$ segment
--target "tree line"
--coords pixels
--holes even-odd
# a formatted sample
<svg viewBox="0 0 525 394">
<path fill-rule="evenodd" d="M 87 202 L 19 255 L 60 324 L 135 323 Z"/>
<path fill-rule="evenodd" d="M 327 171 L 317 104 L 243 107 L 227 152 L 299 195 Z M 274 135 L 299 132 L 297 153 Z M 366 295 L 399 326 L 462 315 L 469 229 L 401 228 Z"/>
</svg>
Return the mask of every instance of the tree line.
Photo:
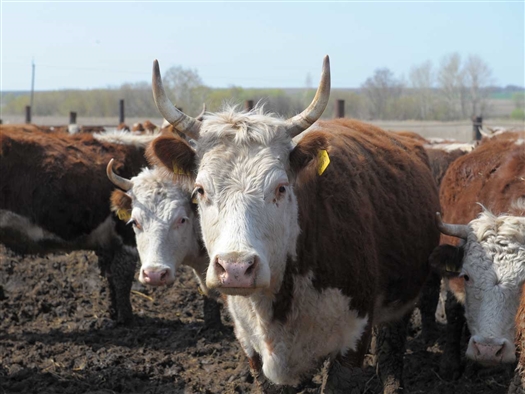
<svg viewBox="0 0 525 394">
<path fill-rule="evenodd" d="M 372 120 L 438 120 L 442 121 L 466 119 L 476 116 L 491 116 L 489 95 L 494 91 L 492 72 L 487 63 L 478 55 L 469 55 L 465 60 L 456 52 L 443 57 L 436 67 L 430 60 L 412 67 L 407 76 L 396 77 L 389 68 L 379 68 L 357 89 L 332 89 L 331 100 L 345 99 L 345 114 L 349 117 Z M 315 88 L 311 86 L 311 77 L 307 76 L 305 87 L 296 89 L 250 89 L 234 86 L 227 88 L 212 88 L 204 84 L 197 70 L 174 66 L 167 70 L 163 78 L 166 89 L 171 100 L 190 115 L 197 115 L 205 102 L 208 111 L 219 111 L 225 103 L 240 104 L 247 100 L 264 103 L 266 110 L 286 117 L 291 116 L 303 110 L 309 104 L 315 93 Z M 113 117 L 118 113 L 118 101 L 124 98 L 126 116 L 150 118 L 160 116 L 152 99 L 151 85 L 145 82 L 124 84 L 114 89 L 69 90 L 34 92 L 33 116 L 67 116 L 71 110 L 85 117 Z M 7 94 L 3 97 L 3 113 L 8 114 L 23 113 L 29 102 L 29 93 L 21 95 Z M 514 98 L 515 108 L 511 116 L 517 119 L 525 119 L 524 89 L 516 87 Z M 333 117 L 334 105 L 329 107 L 323 116 Z"/>
</svg>

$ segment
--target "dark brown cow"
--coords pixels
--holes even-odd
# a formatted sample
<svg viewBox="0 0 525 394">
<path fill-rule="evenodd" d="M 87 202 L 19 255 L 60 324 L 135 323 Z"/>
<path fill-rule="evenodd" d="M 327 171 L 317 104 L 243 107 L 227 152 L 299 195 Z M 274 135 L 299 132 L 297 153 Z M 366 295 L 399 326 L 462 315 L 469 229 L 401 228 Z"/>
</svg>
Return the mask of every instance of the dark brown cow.
<svg viewBox="0 0 525 394">
<path fill-rule="evenodd" d="M 110 209 L 109 198 L 114 187 L 105 175 L 106 164 L 113 157 L 119 163 L 116 170 L 129 177 L 146 165 L 142 150 L 132 146 L 102 143 L 93 138 L 91 134 L 66 135 L 62 134 L 48 134 L 35 131 L 29 133 L 13 130 L 8 126 L 0 126 L 0 241 L 13 250 L 23 253 L 42 253 L 83 249 L 94 250 L 98 257 L 102 274 L 108 278 L 111 296 L 111 315 L 120 322 L 126 322 L 133 318 L 129 296 L 137 259 L 135 249 L 124 245 L 134 243 L 133 231 L 118 220 L 114 221 Z"/>
<path fill-rule="evenodd" d="M 467 350 L 467 357 L 486 362 L 493 362 L 500 359 L 504 362 L 511 362 L 514 358 L 511 332 L 495 326 L 488 329 L 494 338 L 490 340 L 486 339 L 486 329 L 491 323 L 486 317 L 483 324 L 478 323 L 476 310 L 484 310 L 485 306 L 472 306 L 475 302 L 469 302 L 465 284 L 465 272 L 458 276 L 459 271 L 465 270 L 464 261 L 473 261 L 473 248 L 477 250 L 482 246 L 490 255 L 499 256 L 502 252 L 505 257 L 494 257 L 496 260 L 502 258 L 511 262 L 515 260 L 514 253 L 493 243 L 511 244 L 515 242 L 511 233 L 506 230 L 500 234 L 496 223 L 519 223 L 520 219 L 525 213 L 525 209 L 522 205 L 525 198 L 525 148 L 524 141 L 519 133 L 507 133 L 482 142 L 475 150 L 453 162 L 442 181 L 440 192 L 440 198 L 445 222 L 463 225 L 469 224 L 461 234 L 466 235 L 474 231 L 478 238 L 468 238 L 468 242 L 447 235 L 442 237 L 442 245 L 433 253 L 432 264 L 442 271 L 447 280 L 448 286 L 461 302 L 466 302 L 467 308 L 470 304 L 471 313 L 467 310 L 470 329 L 474 331 Z M 447 316 L 455 316 L 448 324 L 447 342 L 441 366 L 441 374 L 448 379 L 460 374 L 460 355 L 459 346 L 461 333 L 465 321 L 461 305 L 451 299 L 447 304 Z M 508 268 L 491 265 L 489 260 L 485 262 L 487 272 L 495 271 L 500 280 L 506 280 Z M 501 295 L 499 299 L 508 299 L 507 304 L 498 308 L 515 314 L 516 296 Z M 495 240 L 489 237 L 485 239 L 483 233 L 479 228 L 490 228 L 494 226 L 493 233 L 500 237 Z M 477 294 L 472 290 L 471 298 L 480 297 L 495 299 L 499 297 Z M 499 324 L 509 326 L 504 321 L 506 317 L 498 317 Z M 467 277 L 474 276 L 471 272 Z M 485 206 L 485 211 L 479 204 Z M 492 250 L 499 250 L 498 254 Z M 508 285 L 508 289 L 514 288 Z"/>
<path fill-rule="evenodd" d="M 196 151 L 179 137 L 162 136 L 151 144 L 153 160 L 171 171 L 195 181 L 194 195 L 198 204 L 203 238 L 210 257 L 206 280 L 207 286 L 227 295 L 227 303 L 234 322 L 236 335 L 249 359 L 255 376 L 264 389 L 273 392 L 301 384 L 326 357 L 332 362 L 322 388 L 324 393 L 344 393 L 356 388 L 350 368 L 361 366 L 374 324 L 386 324 L 395 331 L 386 336 L 386 325 L 379 335 L 379 373 L 388 392 L 402 391 L 401 375 L 407 313 L 413 309 L 428 272 L 428 256 L 440 239 L 431 210 L 439 206 L 437 189 L 430 172 L 427 155 L 421 145 L 370 125 L 351 120 L 319 121 L 296 143 L 291 140 L 319 118 L 327 103 L 327 58 L 322 81 L 313 103 L 303 112 L 287 121 L 268 116 L 259 107 L 247 113 L 228 108 L 224 112 L 206 115 L 202 122 L 186 116 L 169 103 L 162 92 L 156 67 L 154 85 L 156 101 L 164 117 L 196 140 Z M 388 364 L 383 356 L 386 349 L 396 359 Z"/>
</svg>

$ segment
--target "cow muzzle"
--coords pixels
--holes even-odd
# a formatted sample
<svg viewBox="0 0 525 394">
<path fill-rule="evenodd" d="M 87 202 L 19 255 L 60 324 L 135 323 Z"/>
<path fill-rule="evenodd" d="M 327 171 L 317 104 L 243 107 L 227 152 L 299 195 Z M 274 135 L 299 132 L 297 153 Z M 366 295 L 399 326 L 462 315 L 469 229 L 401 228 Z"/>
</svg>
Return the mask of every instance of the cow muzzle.
<svg viewBox="0 0 525 394">
<path fill-rule="evenodd" d="M 162 266 L 157 267 L 152 267 L 141 268 L 139 279 L 141 283 L 153 286 L 162 286 L 171 284 L 174 282 L 175 278 L 173 271 L 169 268 Z"/>
<path fill-rule="evenodd" d="M 491 365 L 503 363 L 511 363 L 516 360 L 514 344 L 503 338 L 487 338 L 477 335 L 475 335 L 470 339 L 466 353 L 466 356 L 471 359 L 485 365 Z"/>
<path fill-rule="evenodd" d="M 216 256 L 210 267 L 212 271 L 212 286 L 219 289 L 221 292 L 247 295 L 257 287 L 257 280 L 259 268 L 259 259 L 256 255 L 250 254 L 232 253 L 220 254 Z"/>
</svg>

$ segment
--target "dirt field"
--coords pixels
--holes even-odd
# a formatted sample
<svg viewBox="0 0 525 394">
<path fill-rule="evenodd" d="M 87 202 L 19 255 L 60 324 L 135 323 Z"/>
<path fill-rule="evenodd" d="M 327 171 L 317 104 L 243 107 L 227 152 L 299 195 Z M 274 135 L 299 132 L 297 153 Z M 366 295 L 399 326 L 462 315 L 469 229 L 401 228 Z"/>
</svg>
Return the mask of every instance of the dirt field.
<svg viewBox="0 0 525 394">
<path fill-rule="evenodd" d="M 224 331 L 203 328 L 202 300 L 190 270 L 180 269 L 175 286 L 168 288 L 144 288 L 137 282 L 131 297 L 136 318 L 133 327 L 117 327 L 107 318 L 108 296 L 105 284 L 98 274 L 96 258 L 91 252 L 37 257 L 20 257 L 0 246 L 0 393 L 66 393 L 77 394 L 142 393 L 146 394 L 183 393 L 247 393 L 254 391 L 246 362 L 234 337 L 231 324 L 223 310 Z M 416 322 L 410 332 L 405 361 L 405 384 L 407 393 L 453 394 L 492 394 L 505 393 L 512 374 L 512 367 L 485 369 L 467 363 L 464 375 L 458 381 L 446 382 L 440 377 L 438 368 L 442 346 L 443 326 L 438 326 L 439 337 L 435 344 L 425 345 L 419 337 L 419 329 Z M 380 385 L 373 366 L 369 365 L 363 369 L 362 379 L 366 384 L 366 393 L 380 393 Z"/>
</svg>

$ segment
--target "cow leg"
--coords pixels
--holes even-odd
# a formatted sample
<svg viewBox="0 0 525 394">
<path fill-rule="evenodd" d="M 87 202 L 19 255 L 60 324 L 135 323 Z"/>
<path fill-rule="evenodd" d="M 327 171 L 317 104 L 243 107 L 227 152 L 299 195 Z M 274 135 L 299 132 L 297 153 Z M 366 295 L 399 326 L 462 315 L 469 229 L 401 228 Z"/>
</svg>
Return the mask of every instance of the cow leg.
<svg viewBox="0 0 525 394">
<path fill-rule="evenodd" d="M 389 394 L 400 393 L 404 391 L 402 375 L 403 373 L 403 357 L 405 352 L 405 348 L 407 332 L 407 328 L 410 318 L 411 313 L 407 313 L 401 320 L 393 322 L 381 324 L 378 328 L 376 342 L 377 364 L 377 369 L 378 375 L 383 385 L 383 394 Z"/>
<path fill-rule="evenodd" d="M 428 343 L 435 340 L 437 336 L 436 323 L 435 316 L 441 288 L 441 276 L 437 273 L 431 272 L 421 292 L 419 307 L 421 314 L 421 319 L 422 329 L 421 336 L 424 342 Z"/>
<path fill-rule="evenodd" d="M 109 312 L 111 318 L 121 324 L 129 324 L 133 319 L 132 309 L 130 299 L 130 294 L 138 257 L 135 251 L 131 248 L 120 244 L 115 250 L 100 250 L 96 252 L 98 257 L 101 274 L 107 278 L 110 292 L 110 305 Z"/>
<path fill-rule="evenodd" d="M 204 324 L 206 328 L 221 329 L 224 327 L 221 320 L 221 305 L 216 299 L 203 295 L 204 301 L 203 299 L 203 304 Z"/>
<path fill-rule="evenodd" d="M 444 349 L 440 364 L 440 376 L 444 379 L 449 380 L 458 379 L 461 375 L 461 340 L 463 328 L 465 324 L 464 310 L 462 305 L 460 304 L 452 293 L 447 292 L 447 297 L 445 307 L 447 321 L 445 343 Z"/>
<path fill-rule="evenodd" d="M 265 394 L 296 394 L 297 390 L 290 386 L 276 385 L 267 379 L 264 375 L 262 368 L 262 361 L 259 354 L 255 353 L 254 357 L 248 357 L 251 372 L 258 387 L 260 393 Z"/>
<path fill-rule="evenodd" d="M 321 394 L 357 394 L 363 392 L 365 384 L 362 378 L 362 366 L 365 354 L 369 347 L 372 329 L 369 325 L 365 330 L 362 337 L 358 343 L 356 351 L 348 351 L 345 356 L 338 355 L 334 360 L 330 360 L 323 374 L 323 380 L 321 390 Z"/>
</svg>

